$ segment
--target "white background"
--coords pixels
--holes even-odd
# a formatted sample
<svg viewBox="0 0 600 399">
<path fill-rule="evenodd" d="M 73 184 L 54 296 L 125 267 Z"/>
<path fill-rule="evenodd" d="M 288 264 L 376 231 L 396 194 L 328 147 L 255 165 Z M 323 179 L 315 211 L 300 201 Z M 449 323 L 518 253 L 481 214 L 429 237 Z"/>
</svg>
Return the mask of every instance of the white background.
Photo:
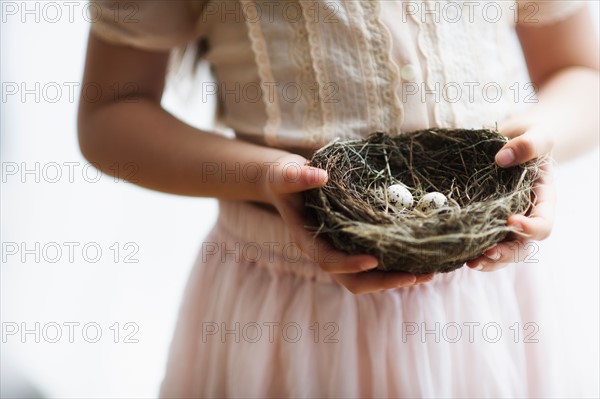
<svg viewBox="0 0 600 399">
<path fill-rule="evenodd" d="M 2 166 L 1 243 L 24 243 L 30 248 L 36 244 L 79 242 L 73 263 L 69 262 L 66 246 L 59 262 L 36 261 L 29 255 L 24 264 L 18 255 L 9 256 L 5 253 L 1 268 L 1 316 L 4 329 L 10 323 L 24 324 L 31 329 L 37 321 L 42 326 L 52 323 L 77 322 L 73 343 L 68 342 L 67 328 L 63 326 L 63 337 L 58 343 L 36 342 L 34 335 L 4 337 L 1 354 L 3 391 L 17 384 L 17 372 L 49 397 L 155 397 L 164 369 L 169 343 L 186 278 L 203 238 L 215 220 L 217 209 L 215 200 L 177 197 L 153 192 L 104 176 L 97 182 L 87 182 L 95 177 L 94 169 L 84 170 L 86 162 L 80 155 L 76 138 L 76 101 L 69 100 L 67 82 L 81 82 L 88 26 L 79 3 L 75 8 L 75 18 L 71 23 L 66 14 L 55 24 L 42 17 L 37 23 L 34 15 L 6 15 L 3 8 L 1 40 L 2 61 L 1 146 Z M 558 171 L 559 201 L 554 235 L 542 245 L 538 256 L 554 283 L 547 287 L 559 304 L 557 311 L 567 338 L 562 349 L 580 358 L 579 365 L 567 377 L 581 379 L 590 396 L 598 397 L 598 268 L 599 264 L 598 151 L 594 150 L 579 160 L 560 166 Z M 171 91 L 166 94 L 166 105 L 198 126 L 210 126 L 213 106 Z M 30 94 L 22 101 L 19 95 L 7 96 L 5 82 L 31 86 L 52 83 L 62 87 L 62 98 L 55 103 L 48 101 L 57 94 L 48 90 L 38 101 Z M 80 327 L 91 321 L 103 328 L 100 342 L 93 344 L 85 341 Z M 81 248 L 85 243 L 97 243 L 104 253 L 96 264 L 83 259 Z M 134 323 L 140 328 L 135 337 L 139 343 L 124 343 L 126 322 Z M 42 175 L 43 167 L 52 179 L 56 170 L 49 167 L 51 163 L 63 164 L 61 181 L 52 184 Z M 124 244 L 133 242 L 139 250 L 133 257 L 139 263 L 125 263 Z M 22 166 L 32 169 L 37 161 L 40 167 L 41 181 L 35 182 L 35 175 L 21 175 Z M 75 162 L 73 182 L 69 180 L 64 162 Z M 117 263 L 110 248 L 116 241 L 121 248 Z M 116 344 L 111 326 L 120 322 L 120 335 Z M 8 175 L 8 169 L 15 166 L 20 169 L 18 175 Z M 593 14 L 598 15 L 598 2 L 592 2 Z"/>
</svg>

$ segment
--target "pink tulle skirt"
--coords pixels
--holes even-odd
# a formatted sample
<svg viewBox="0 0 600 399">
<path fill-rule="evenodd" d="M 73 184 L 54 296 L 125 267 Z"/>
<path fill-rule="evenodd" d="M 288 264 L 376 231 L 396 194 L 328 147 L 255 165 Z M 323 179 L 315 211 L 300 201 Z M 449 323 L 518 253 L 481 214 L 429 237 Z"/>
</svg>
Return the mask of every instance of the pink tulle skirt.
<svg viewBox="0 0 600 399">
<path fill-rule="evenodd" d="M 205 241 L 188 283 L 173 340 L 165 379 L 161 389 L 161 397 L 530 397 L 546 397 L 558 394 L 559 375 L 552 359 L 551 325 L 544 323 L 546 310 L 538 296 L 540 266 L 528 264 L 512 265 L 495 273 L 481 273 L 464 267 L 452 273 L 437 275 L 431 283 L 373 294 L 353 295 L 301 254 L 278 215 L 247 203 L 221 201 L 217 224 Z"/>
</svg>

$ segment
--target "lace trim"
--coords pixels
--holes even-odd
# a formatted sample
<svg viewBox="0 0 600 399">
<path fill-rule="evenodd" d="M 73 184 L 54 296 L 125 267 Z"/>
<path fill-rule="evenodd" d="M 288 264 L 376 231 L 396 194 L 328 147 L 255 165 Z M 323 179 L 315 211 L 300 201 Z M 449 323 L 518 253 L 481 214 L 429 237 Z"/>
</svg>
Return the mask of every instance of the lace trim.
<svg viewBox="0 0 600 399">
<path fill-rule="evenodd" d="M 400 78 L 399 67 L 391 60 L 391 34 L 380 18 L 380 1 L 344 1 L 338 3 L 339 19 L 347 18 L 346 22 L 353 37 L 353 42 L 357 43 L 358 49 L 347 48 L 343 50 L 354 52 L 360 70 L 364 76 L 364 80 L 356 85 L 356 89 L 364 91 L 366 98 L 365 116 L 368 129 L 396 133 L 403 121 L 404 111 L 399 96 Z M 319 88 L 319 102 L 321 109 L 323 128 L 321 133 L 330 139 L 335 135 L 344 135 L 336 124 L 339 118 L 335 106 L 324 101 L 327 97 L 326 84 L 331 81 L 328 75 L 327 60 L 322 39 L 322 28 L 316 18 L 311 18 L 311 11 L 315 12 L 315 6 L 321 7 L 316 11 L 326 14 L 323 3 L 309 0 L 299 0 L 305 17 L 312 64 Z"/>
<path fill-rule="evenodd" d="M 267 46 L 262 29 L 260 25 L 261 16 L 257 14 L 259 7 L 254 0 L 240 0 L 244 12 L 250 40 L 252 45 L 252 49 L 254 53 L 263 94 L 263 99 L 266 109 L 267 120 L 264 128 L 265 140 L 269 145 L 275 146 L 277 143 L 277 133 L 281 124 L 281 113 L 278 95 L 269 91 L 267 83 L 275 83 L 267 50 Z"/>
<path fill-rule="evenodd" d="M 344 3 L 348 13 L 349 24 L 352 28 L 353 35 L 355 40 L 358 44 L 358 56 L 365 82 L 363 84 L 367 97 L 367 126 L 371 129 L 378 131 L 385 129 L 381 115 L 382 105 L 377 86 L 376 75 L 377 66 L 375 64 L 375 57 L 368 53 L 376 49 L 370 49 L 366 30 L 367 20 L 363 18 L 361 5 L 354 1 L 349 1 Z"/>
<path fill-rule="evenodd" d="M 371 50 L 376 64 L 375 73 L 376 81 L 379 82 L 379 90 L 383 104 L 379 104 L 381 115 L 382 130 L 392 134 L 400 132 L 404 117 L 404 109 L 399 97 L 400 77 L 399 67 L 392 59 L 391 55 L 392 51 L 392 41 L 390 32 L 380 18 L 381 10 L 381 6 L 380 1 L 372 1 L 362 2 L 358 2 L 362 7 L 366 16 L 365 22 L 367 27 L 367 31 L 372 33 L 372 42 Z"/>
<path fill-rule="evenodd" d="M 290 48 L 290 58 L 294 64 L 298 71 L 296 79 L 302 90 L 301 100 L 304 107 L 302 128 L 306 133 L 306 139 L 304 144 L 311 146 L 317 145 L 321 131 L 320 127 L 323 125 L 323 119 L 321 113 L 321 108 L 319 102 L 319 98 L 315 96 L 315 91 L 318 87 L 317 79 L 313 67 L 313 61 L 311 57 L 311 52 L 308 40 L 308 34 L 306 26 L 307 22 L 303 14 L 300 14 L 297 21 L 288 25 L 293 31 L 293 39 Z"/>
<path fill-rule="evenodd" d="M 310 50 L 310 55 L 313 61 L 312 64 L 318 87 L 318 104 L 320 105 L 322 120 L 321 140 L 327 141 L 334 138 L 334 128 L 336 120 L 335 110 L 332 104 L 323 100 L 327 98 L 327 82 L 332 82 L 326 68 L 324 50 L 321 45 L 321 34 L 319 24 L 319 18 L 311 15 L 311 11 L 315 6 L 322 7 L 322 4 L 313 0 L 299 0 L 306 23 L 306 28 Z M 325 10 L 320 9 L 317 11 L 321 16 Z"/>
<path fill-rule="evenodd" d="M 353 68 L 362 75 L 362 79 L 350 78 L 343 82 L 347 90 L 341 95 L 350 95 L 354 89 L 364 91 L 364 109 L 355 117 L 364 120 L 360 130 L 385 131 L 393 134 L 399 133 L 404 117 L 404 110 L 399 97 L 400 77 L 399 68 L 392 59 L 392 45 L 391 34 L 380 18 L 381 2 L 343 1 L 338 3 L 339 17 L 347 27 L 357 48 L 346 42 L 342 50 L 349 55 L 356 54 Z M 292 44 L 289 48 L 290 59 L 297 71 L 296 81 L 304 91 L 302 95 L 302 130 L 307 133 L 303 139 L 304 144 L 312 145 L 340 136 L 348 135 L 348 122 L 353 123 L 345 108 L 333 101 L 327 100 L 331 90 L 330 83 L 344 76 L 330 76 L 333 67 L 337 61 L 324 43 L 332 41 L 325 35 L 330 26 L 321 26 L 321 17 L 328 14 L 328 3 L 311 0 L 299 0 L 303 18 L 293 23 L 287 23 L 291 30 Z M 275 82 L 273 68 L 269 57 L 265 34 L 257 10 L 256 1 L 242 0 L 249 36 L 254 54 L 263 92 L 267 118 L 264 129 L 265 139 L 269 145 L 276 145 L 278 141 L 277 133 L 282 127 L 282 108 L 277 95 L 272 99 L 266 83 Z"/>
<path fill-rule="evenodd" d="M 434 122 L 429 124 L 437 127 L 448 127 L 450 120 L 451 111 L 448 103 L 442 100 L 442 88 L 446 81 L 440 55 L 439 40 L 435 23 L 427 22 L 423 23 L 419 18 L 418 13 L 408 13 L 418 27 L 417 42 L 417 46 L 426 64 L 426 73 L 425 82 L 428 90 L 432 90 L 436 93 L 432 108 L 432 116 Z"/>
</svg>

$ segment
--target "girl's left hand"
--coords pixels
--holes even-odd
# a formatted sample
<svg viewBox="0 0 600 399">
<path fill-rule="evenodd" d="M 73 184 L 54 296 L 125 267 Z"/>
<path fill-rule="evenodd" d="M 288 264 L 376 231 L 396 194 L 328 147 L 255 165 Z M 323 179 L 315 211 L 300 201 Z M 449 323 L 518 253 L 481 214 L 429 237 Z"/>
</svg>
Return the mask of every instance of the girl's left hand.
<svg viewBox="0 0 600 399">
<path fill-rule="evenodd" d="M 479 257 L 467 262 L 467 266 L 475 270 L 488 272 L 498 270 L 510 264 L 526 260 L 535 245 L 532 241 L 543 240 L 550 235 L 554 220 L 554 211 L 556 196 L 552 173 L 551 160 L 542 169 L 541 175 L 534 185 L 534 190 L 536 201 L 528 216 L 520 215 L 511 215 L 506 223 L 515 228 L 520 232 L 509 235 L 508 239 L 487 250 Z M 508 167 L 521 164 L 537 157 L 541 157 L 551 153 L 554 141 L 548 128 L 522 121 L 509 121 L 499 128 L 501 133 L 509 137 L 509 141 L 496 155 L 496 163 L 501 167 Z"/>
</svg>

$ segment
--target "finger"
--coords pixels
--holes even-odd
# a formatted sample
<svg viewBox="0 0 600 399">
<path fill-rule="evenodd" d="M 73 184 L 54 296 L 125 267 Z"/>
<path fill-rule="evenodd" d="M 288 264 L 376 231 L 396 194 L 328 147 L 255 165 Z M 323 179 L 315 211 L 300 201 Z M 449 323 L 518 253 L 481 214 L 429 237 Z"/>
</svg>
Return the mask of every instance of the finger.
<svg viewBox="0 0 600 399">
<path fill-rule="evenodd" d="M 553 138 L 547 134 L 543 130 L 531 129 L 524 133 L 509 140 L 496 155 L 495 159 L 497 164 L 501 167 L 508 167 L 517 165 L 528 161 L 535 158 L 549 153 L 552 149 L 553 145 Z"/>
<path fill-rule="evenodd" d="M 311 237 L 312 240 L 306 252 L 311 259 L 323 270 L 332 274 L 342 274 L 357 273 L 371 270 L 376 268 L 379 262 L 376 258 L 370 255 L 349 255 L 334 249 L 327 243 L 321 239 Z"/>
<path fill-rule="evenodd" d="M 472 267 L 468 264 L 471 269 L 476 271 L 485 272 L 491 272 L 500 270 L 512 263 L 510 262 L 495 262 L 487 260 L 485 257 L 481 257 L 476 260 L 476 262 Z"/>
<path fill-rule="evenodd" d="M 428 283 L 434 280 L 435 274 L 433 273 L 430 274 L 422 275 L 417 275 L 415 285 Z"/>
<path fill-rule="evenodd" d="M 483 255 L 479 257 L 478 258 L 467 261 L 466 264 L 470 269 L 477 271 L 484 271 L 486 259 Z"/>
<path fill-rule="evenodd" d="M 514 215 L 508 218 L 508 225 L 514 227 L 519 231 L 517 234 L 532 240 L 545 240 L 551 233 L 554 222 L 556 199 L 556 189 L 553 181 L 552 172 L 552 165 L 548 164 L 543 167 L 541 175 L 534 187 L 535 203 L 529 216 L 519 215 Z"/>
<path fill-rule="evenodd" d="M 275 194 L 285 194 L 302 192 L 306 190 L 323 186 L 327 181 L 328 176 L 326 171 L 322 169 L 313 167 L 307 165 L 307 160 L 299 155 L 291 154 L 279 159 L 275 164 L 273 170 L 269 175 L 269 184 L 271 191 Z"/>
<path fill-rule="evenodd" d="M 516 115 L 515 117 L 507 120 L 503 122 L 498 125 L 498 131 L 503 135 L 509 138 L 517 137 L 523 134 L 527 129 L 530 125 L 524 116 L 520 115 Z"/>
<path fill-rule="evenodd" d="M 507 241 L 498 244 L 484 252 L 482 256 L 467 262 L 467 266 L 474 270 L 486 272 L 496 271 L 501 269 L 512 263 L 529 262 L 531 256 L 537 248 L 537 244 L 529 241 Z"/>
<path fill-rule="evenodd" d="M 508 225 L 517 229 L 516 235 L 526 237 L 531 240 L 541 241 L 547 239 L 550 235 L 552 231 L 553 221 L 552 210 L 539 209 L 537 212 L 548 214 L 548 216 L 532 216 L 528 217 L 521 215 L 513 215 L 508 220 Z"/>
<path fill-rule="evenodd" d="M 334 279 L 354 294 L 360 294 L 378 292 L 389 289 L 408 287 L 414 285 L 417 280 L 416 275 L 398 272 L 393 272 L 371 271 L 372 272 L 349 274 L 336 274 L 332 275 Z"/>
<path fill-rule="evenodd" d="M 297 201 L 301 201 L 301 196 L 295 195 L 288 195 L 281 203 L 279 209 L 282 217 L 286 222 L 292 231 L 293 236 L 301 250 L 314 262 L 324 270 L 330 273 L 355 273 L 373 269 L 377 267 L 378 263 L 378 259 L 370 255 L 348 255 L 340 251 L 336 250 L 323 240 L 317 238 L 305 228 L 305 221 L 297 211 L 298 207 Z"/>
</svg>

